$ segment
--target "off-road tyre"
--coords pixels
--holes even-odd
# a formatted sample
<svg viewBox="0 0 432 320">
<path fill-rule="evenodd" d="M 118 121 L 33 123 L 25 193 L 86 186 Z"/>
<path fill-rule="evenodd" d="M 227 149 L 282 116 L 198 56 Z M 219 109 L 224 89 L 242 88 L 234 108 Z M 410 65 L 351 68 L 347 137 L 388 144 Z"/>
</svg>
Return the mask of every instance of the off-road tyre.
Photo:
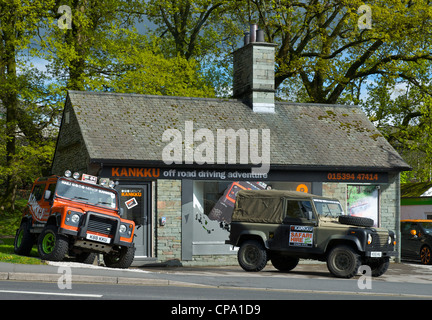
<svg viewBox="0 0 432 320">
<path fill-rule="evenodd" d="M 255 240 L 247 240 L 241 244 L 240 248 L 238 251 L 238 260 L 239 264 L 245 271 L 252 272 L 257 272 L 262 270 L 266 265 L 268 260 L 267 257 L 267 253 L 266 249 L 262 243 L 262 242 Z"/>
<path fill-rule="evenodd" d="M 336 277 L 341 278 L 351 278 L 356 275 L 361 264 L 360 256 L 355 250 L 348 246 L 342 245 L 333 248 L 330 252 L 327 257 L 327 267 L 330 272 Z"/>
<path fill-rule="evenodd" d="M 367 260 L 366 265 L 368 265 L 371 269 L 371 275 L 374 277 L 378 277 L 384 274 L 388 269 L 390 262 L 389 257 L 384 257 L 386 258 L 371 258 Z"/>
<path fill-rule="evenodd" d="M 103 256 L 105 265 L 108 267 L 115 268 L 122 268 L 124 269 L 129 268 L 133 261 L 135 253 L 135 247 L 133 246 L 131 247 L 121 247 L 119 251 L 112 252 L 108 254 L 104 254 Z"/>
<path fill-rule="evenodd" d="M 295 268 L 298 264 L 299 260 L 299 258 L 278 254 L 272 254 L 271 261 L 272 265 L 277 269 L 282 272 L 288 272 Z"/>
<path fill-rule="evenodd" d="M 69 246 L 67 237 L 58 233 L 58 228 L 54 225 L 47 225 L 39 236 L 38 241 L 38 251 L 39 255 L 42 260 L 55 261 L 61 261 L 65 256 L 68 252 Z"/>
<path fill-rule="evenodd" d="M 17 230 L 14 242 L 14 253 L 21 255 L 28 256 L 35 242 L 35 239 L 33 234 L 31 234 L 29 229 L 31 221 L 27 220 L 22 222 L 18 230 Z"/>
<path fill-rule="evenodd" d="M 342 215 L 338 218 L 339 223 L 347 225 L 351 225 L 363 227 L 372 227 L 374 224 L 374 220 L 369 218 L 352 216 Z"/>
</svg>

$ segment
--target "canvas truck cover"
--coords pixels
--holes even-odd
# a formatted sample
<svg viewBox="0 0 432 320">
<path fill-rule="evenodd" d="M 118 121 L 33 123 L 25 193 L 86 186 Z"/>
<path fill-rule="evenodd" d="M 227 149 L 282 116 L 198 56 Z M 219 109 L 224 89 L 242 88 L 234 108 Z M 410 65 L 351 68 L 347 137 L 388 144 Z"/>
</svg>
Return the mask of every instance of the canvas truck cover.
<svg viewBox="0 0 432 320">
<path fill-rule="evenodd" d="M 237 193 L 235 206 L 232 218 L 233 222 L 271 223 L 276 224 L 282 223 L 285 216 L 283 205 L 283 198 L 292 199 L 304 200 L 321 199 L 329 199 L 323 197 L 301 192 L 273 190 L 242 190 Z"/>
</svg>

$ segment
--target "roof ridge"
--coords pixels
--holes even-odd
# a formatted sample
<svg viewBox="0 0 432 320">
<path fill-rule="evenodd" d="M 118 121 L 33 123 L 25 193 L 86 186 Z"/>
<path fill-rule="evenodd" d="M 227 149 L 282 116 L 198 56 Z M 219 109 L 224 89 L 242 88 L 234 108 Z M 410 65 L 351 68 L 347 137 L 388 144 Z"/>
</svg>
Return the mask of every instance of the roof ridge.
<svg viewBox="0 0 432 320">
<path fill-rule="evenodd" d="M 138 97 L 142 97 L 158 99 L 171 99 L 188 101 L 207 101 L 224 102 L 228 101 L 237 102 L 244 102 L 240 99 L 228 98 L 216 98 L 194 97 L 176 96 L 158 95 L 154 95 L 134 93 L 111 92 L 91 91 L 68 90 L 68 93 L 86 95 L 102 95 L 121 96 Z M 303 102 L 279 101 L 275 101 L 275 104 L 280 105 L 305 106 L 312 106 L 334 108 L 350 108 L 357 109 L 362 108 L 358 105 L 334 104 L 330 104 L 310 102 L 307 103 Z"/>
<path fill-rule="evenodd" d="M 206 101 L 237 101 L 241 102 L 241 99 L 221 98 L 215 98 L 193 97 L 176 96 L 158 95 L 152 95 L 146 94 L 130 93 L 110 92 L 90 91 L 86 91 L 68 90 L 68 93 L 86 95 L 104 95 L 119 96 L 142 97 L 152 98 L 159 99 L 168 99 L 183 100 Z"/>
</svg>

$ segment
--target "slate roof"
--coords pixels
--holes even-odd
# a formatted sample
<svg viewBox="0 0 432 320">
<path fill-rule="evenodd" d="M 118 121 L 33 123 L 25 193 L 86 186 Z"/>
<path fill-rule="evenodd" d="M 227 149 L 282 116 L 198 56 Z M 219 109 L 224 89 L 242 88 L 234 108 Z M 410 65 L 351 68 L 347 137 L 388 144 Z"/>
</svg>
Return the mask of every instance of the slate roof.
<svg viewBox="0 0 432 320">
<path fill-rule="evenodd" d="M 239 100 L 227 99 L 211 99 L 112 93 L 69 91 L 68 97 L 77 119 L 91 160 L 95 162 L 102 161 L 119 162 L 127 161 L 141 163 L 162 161 L 162 150 L 169 143 L 162 141 L 163 132 L 167 129 L 177 129 L 184 134 L 185 121 L 193 121 L 194 130 L 205 128 L 210 129 L 216 138 L 217 129 L 261 129 L 271 129 L 271 168 L 323 168 L 327 167 L 343 169 L 356 168 L 396 171 L 409 170 L 408 166 L 399 155 L 373 125 L 358 106 L 287 103 L 276 102 L 275 114 L 254 113 L 251 108 Z"/>
</svg>

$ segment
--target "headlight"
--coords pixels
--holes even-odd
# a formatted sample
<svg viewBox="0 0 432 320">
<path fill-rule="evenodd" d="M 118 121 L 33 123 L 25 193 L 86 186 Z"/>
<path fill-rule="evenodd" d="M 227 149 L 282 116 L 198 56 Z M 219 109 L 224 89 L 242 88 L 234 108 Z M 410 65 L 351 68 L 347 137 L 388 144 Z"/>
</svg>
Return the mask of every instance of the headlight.
<svg viewBox="0 0 432 320">
<path fill-rule="evenodd" d="M 370 234 L 368 234 L 368 244 L 370 245 L 372 242 L 372 235 Z"/>
<path fill-rule="evenodd" d="M 77 227 L 79 224 L 82 214 L 78 212 L 68 211 L 65 219 L 65 224 L 69 225 L 70 226 Z"/>
<path fill-rule="evenodd" d="M 71 221 L 76 224 L 78 224 L 79 220 L 80 220 L 80 216 L 77 214 L 73 214 L 71 218 Z"/>
<path fill-rule="evenodd" d="M 127 227 L 125 225 L 121 224 L 119 228 L 119 232 L 121 233 L 125 233 L 127 231 Z"/>
<path fill-rule="evenodd" d="M 388 244 L 390 245 L 392 241 L 392 239 L 390 235 L 388 238 Z"/>
</svg>

